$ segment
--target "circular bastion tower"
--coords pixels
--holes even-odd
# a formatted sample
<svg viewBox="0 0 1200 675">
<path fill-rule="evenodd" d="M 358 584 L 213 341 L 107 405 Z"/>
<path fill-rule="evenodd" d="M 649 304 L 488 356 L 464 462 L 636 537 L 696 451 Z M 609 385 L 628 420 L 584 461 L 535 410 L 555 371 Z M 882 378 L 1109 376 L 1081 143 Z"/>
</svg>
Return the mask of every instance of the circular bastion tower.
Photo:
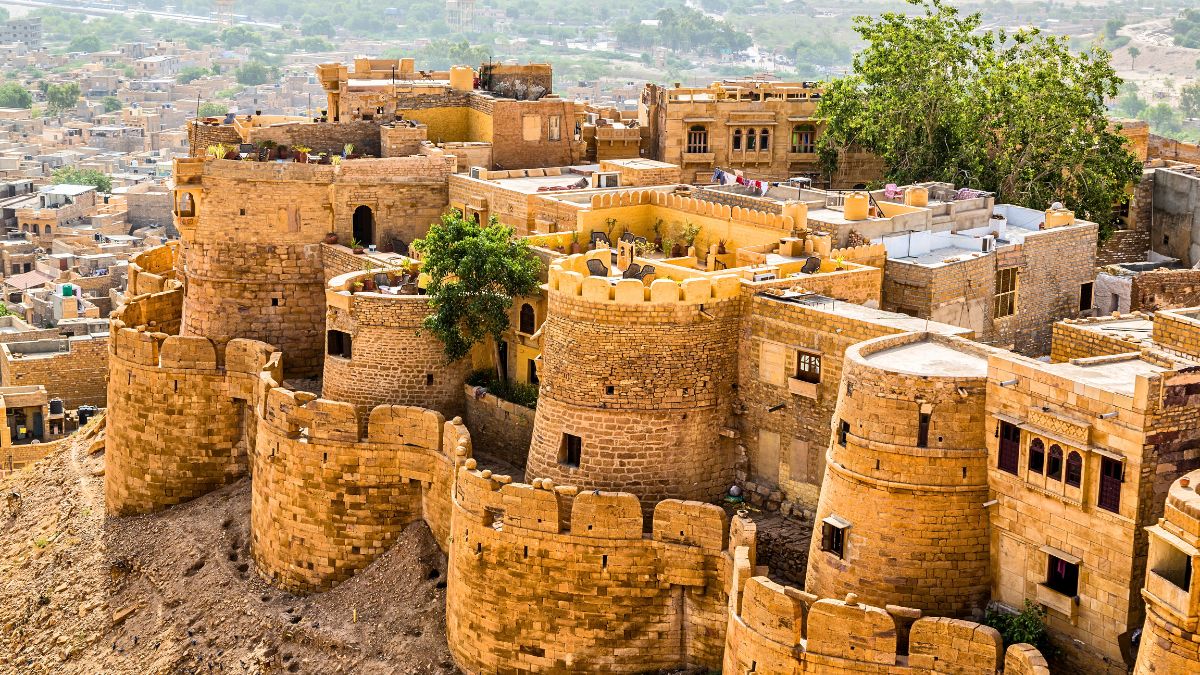
<svg viewBox="0 0 1200 675">
<path fill-rule="evenodd" d="M 982 611 L 989 593 L 989 522 L 984 504 L 988 498 L 988 469 L 984 419 L 988 348 L 961 339 L 923 333 L 906 333 L 863 342 L 847 349 L 808 564 L 806 590 L 820 597 L 843 597 L 851 591 L 870 605 L 896 604 L 943 615 L 966 616 Z"/>
<path fill-rule="evenodd" d="M 325 304 L 321 241 L 332 225 L 331 186 L 335 167 L 312 164 L 190 160 L 177 160 L 175 182 L 176 220 L 183 242 L 186 285 L 181 334 L 209 337 L 221 348 L 233 337 L 250 338 L 271 344 L 285 353 L 288 375 L 319 375 L 322 363 Z"/>
<path fill-rule="evenodd" d="M 709 500 L 721 495 L 733 479 L 733 444 L 721 436 L 735 380 L 740 283 L 734 275 L 683 280 L 659 279 L 646 286 L 641 281 L 587 276 L 585 255 L 573 255 L 549 268 L 547 318 L 543 325 L 543 355 L 539 374 L 540 391 L 526 475 L 589 490 L 625 491 L 637 496 L 647 514 L 659 500 L 671 498 Z"/>
<path fill-rule="evenodd" d="M 1147 528 L 1150 535 L 1146 580 L 1142 595 L 1146 603 L 1146 617 L 1133 675 L 1170 675 L 1200 672 L 1200 577 L 1197 573 L 1200 563 L 1200 471 L 1196 470 L 1175 481 L 1169 489 L 1163 518 L 1155 525 Z"/>
</svg>

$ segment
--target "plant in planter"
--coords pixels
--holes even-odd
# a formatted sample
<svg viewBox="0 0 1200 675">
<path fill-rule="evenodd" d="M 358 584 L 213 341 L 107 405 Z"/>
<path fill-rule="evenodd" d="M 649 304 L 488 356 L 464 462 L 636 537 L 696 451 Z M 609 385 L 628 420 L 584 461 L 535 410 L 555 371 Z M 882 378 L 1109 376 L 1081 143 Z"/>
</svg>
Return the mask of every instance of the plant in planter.
<svg viewBox="0 0 1200 675">
<path fill-rule="evenodd" d="M 362 255 L 364 251 L 364 245 L 359 240 L 352 238 L 350 244 L 353 253 Z"/>
<path fill-rule="evenodd" d="M 836 264 L 835 270 L 841 271 L 845 269 L 845 256 L 839 255 L 835 256 L 834 260 Z"/>
<path fill-rule="evenodd" d="M 331 165 L 331 160 L 330 156 L 326 153 L 320 153 L 318 156 L 318 164 L 325 165 Z"/>
<path fill-rule="evenodd" d="M 343 152 L 343 157 L 347 159 L 355 159 L 360 155 L 356 155 L 354 151 L 355 147 L 353 143 L 348 143 L 344 145 Z"/>
<path fill-rule="evenodd" d="M 331 231 L 326 234 L 324 239 L 324 243 L 331 245 L 336 245 L 338 242 L 338 235 L 335 231 Z"/>
<path fill-rule="evenodd" d="M 352 294 L 357 293 L 362 291 L 364 287 L 363 282 L 356 281 L 351 284 L 350 289 Z"/>
<path fill-rule="evenodd" d="M 722 255 L 726 254 L 726 248 L 727 240 L 723 238 L 718 240 L 717 249 L 717 254 Z"/>
<path fill-rule="evenodd" d="M 364 290 L 369 291 L 374 291 L 378 289 L 374 278 L 374 265 L 369 260 L 364 263 L 364 270 L 366 274 L 362 281 Z"/>
<path fill-rule="evenodd" d="M 579 240 L 579 235 L 578 231 L 571 232 L 571 241 L 570 250 L 572 254 L 580 253 L 582 251 L 582 247 Z"/>
<path fill-rule="evenodd" d="M 308 154 L 312 149 L 308 147 L 298 145 L 293 147 L 294 155 L 296 163 L 308 163 Z"/>
<path fill-rule="evenodd" d="M 277 146 L 276 158 L 282 160 L 287 160 L 290 156 L 290 151 L 288 146 L 282 144 Z"/>
<path fill-rule="evenodd" d="M 685 248 L 689 248 L 695 245 L 696 241 L 701 229 L 699 225 L 687 221 L 684 226 L 680 234 L 680 239 Z"/>
<path fill-rule="evenodd" d="M 330 159 L 330 163 L 335 166 L 341 166 L 343 159 L 341 156 L 334 156 Z"/>
<path fill-rule="evenodd" d="M 613 236 L 615 232 L 617 221 L 615 218 L 609 218 L 605 220 L 605 227 L 606 235 L 609 241 L 613 243 Z"/>
<path fill-rule="evenodd" d="M 225 157 L 228 152 L 228 147 L 222 143 L 218 143 L 213 145 L 208 146 L 206 150 L 206 155 L 211 158 L 216 159 L 221 159 Z"/>
<path fill-rule="evenodd" d="M 659 241 L 659 249 L 666 255 L 671 255 L 674 248 L 678 246 L 678 245 L 674 237 L 668 235 Z"/>
<path fill-rule="evenodd" d="M 655 235 L 653 242 L 656 249 L 663 250 L 663 218 L 658 218 L 653 226 L 653 231 Z"/>
</svg>

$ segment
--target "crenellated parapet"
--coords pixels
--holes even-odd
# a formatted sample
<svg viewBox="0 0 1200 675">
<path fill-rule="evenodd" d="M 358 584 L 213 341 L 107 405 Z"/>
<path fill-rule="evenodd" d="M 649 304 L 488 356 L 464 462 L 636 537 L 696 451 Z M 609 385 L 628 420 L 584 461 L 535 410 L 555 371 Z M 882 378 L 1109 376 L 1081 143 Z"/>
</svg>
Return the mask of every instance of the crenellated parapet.
<svg viewBox="0 0 1200 675">
<path fill-rule="evenodd" d="M 735 275 L 655 280 L 648 286 L 634 279 L 612 280 L 579 272 L 593 254 L 571 256 L 550 267 L 548 281 L 548 312 L 541 329 L 540 393 L 527 471 L 528 475 L 576 485 L 582 489 L 625 490 L 638 496 L 647 512 L 663 498 L 710 500 L 719 496 L 733 481 L 734 447 L 722 433 L 732 399 L 741 303 L 740 281 Z"/>
<path fill-rule="evenodd" d="M 180 287 L 176 273 L 179 263 L 180 247 L 178 241 L 169 241 L 163 245 L 142 251 L 130 258 L 128 266 L 127 287 L 127 295 L 131 297 L 165 291 Z"/>
<path fill-rule="evenodd" d="M 994 675 L 1002 670 L 1010 675 L 1050 675 L 1044 657 L 1030 645 L 1018 644 L 1003 650 L 1001 636 L 995 629 L 970 621 L 941 617 L 921 618 L 918 610 L 888 605 L 887 609 L 861 603 L 852 592 L 843 600 L 821 599 L 811 593 L 780 585 L 756 573 L 746 547 L 739 547 L 734 550 L 723 672 L 733 673 L 760 672 L 774 675 L 875 673 L 891 675 L 941 673 L 960 675 Z"/>
<path fill-rule="evenodd" d="M 386 404 L 410 405 L 433 409 L 449 417 L 463 413 L 463 384 L 472 367 L 469 357 L 447 363 L 442 342 L 423 327 L 423 322 L 432 312 L 429 296 L 416 294 L 416 281 L 407 281 L 407 294 L 396 295 L 352 290 L 352 285 L 381 272 L 353 272 L 333 277 L 326 289 L 326 332 L 327 352 L 323 367 L 322 396 L 354 404 L 363 418 L 374 406 Z M 396 272 L 391 272 L 397 286 L 401 285 Z"/>
<path fill-rule="evenodd" d="M 109 512 L 121 515 L 153 512 L 194 498 L 239 478 L 246 472 L 253 449 L 254 410 L 270 386 L 281 378 L 280 354 L 265 343 L 247 340 L 232 340 L 221 350 L 208 338 L 168 335 L 142 327 L 130 328 L 114 318 L 110 335 L 108 402 L 109 431 L 106 436 L 106 496 Z"/>
<path fill-rule="evenodd" d="M 447 607 L 449 643 L 459 666 L 469 673 L 522 672 L 595 672 L 640 673 L 684 664 L 719 669 L 723 646 L 729 557 L 725 550 L 730 533 L 725 513 L 715 505 L 675 500 L 660 501 L 647 519 L 636 495 L 576 489 L 539 479 L 525 485 L 475 468 L 472 460 L 459 470 L 455 491 Z"/>
<path fill-rule="evenodd" d="M 388 549 L 406 525 L 424 518 L 441 546 L 447 546 L 450 517 L 450 502 L 455 463 L 471 455 L 471 436 L 458 418 L 447 422 L 438 411 L 395 405 L 378 405 L 361 421 L 354 405 L 276 387 L 267 394 L 258 421 L 251 512 L 252 554 L 261 575 L 294 592 L 323 591 L 352 576 Z"/>
</svg>

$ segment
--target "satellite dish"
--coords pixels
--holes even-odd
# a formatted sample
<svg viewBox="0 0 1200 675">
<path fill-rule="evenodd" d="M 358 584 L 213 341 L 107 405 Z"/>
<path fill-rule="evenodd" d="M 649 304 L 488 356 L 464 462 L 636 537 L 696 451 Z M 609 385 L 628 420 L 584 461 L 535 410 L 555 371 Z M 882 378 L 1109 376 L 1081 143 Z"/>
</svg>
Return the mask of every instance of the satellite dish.
<svg viewBox="0 0 1200 675">
<path fill-rule="evenodd" d="M 1056 201 L 1052 203 L 1051 208 L 1053 210 L 1061 210 L 1064 208 L 1062 203 L 1058 201 Z"/>
</svg>

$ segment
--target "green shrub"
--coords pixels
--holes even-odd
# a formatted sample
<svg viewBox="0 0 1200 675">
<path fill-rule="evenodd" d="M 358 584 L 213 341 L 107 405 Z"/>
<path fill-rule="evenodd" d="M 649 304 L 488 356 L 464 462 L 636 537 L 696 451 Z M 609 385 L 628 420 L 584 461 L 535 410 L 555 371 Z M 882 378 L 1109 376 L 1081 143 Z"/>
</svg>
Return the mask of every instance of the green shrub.
<svg viewBox="0 0 1200 675">
<path fill-rule="evenodd" d="M 1023 611 L 1015 613 L 1010 611 L 989 609 L 986 613 L 983 623 L 996 629 L 1001 634 L 1005 647 L 1013 644 L 1026 643 L 1035 646 L 1044 654 L 1049 654 L 1048 638 L 1044 618 L 1047 610 L 1026 599 Z"/>
<path fill-rule="evenodd" d="M 494 372 L 488 368 L 472 372 L 466 379 L 467 385 L 483 387 L 490 393 L 503 400 L 532 409 L 536 408 L 539 391 L 539 387 L 533 384 L 510 381 L 498 382 Z"/>
</svg>

